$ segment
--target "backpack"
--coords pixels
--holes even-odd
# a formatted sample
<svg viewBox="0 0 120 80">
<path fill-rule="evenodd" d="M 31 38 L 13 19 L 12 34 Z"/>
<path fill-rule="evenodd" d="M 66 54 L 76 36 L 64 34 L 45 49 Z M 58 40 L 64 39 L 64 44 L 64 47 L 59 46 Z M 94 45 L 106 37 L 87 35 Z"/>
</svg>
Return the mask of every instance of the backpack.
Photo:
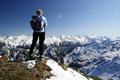
<svg viewBox="0 0 120 80">
<path fill-rule="evenodd" d="M 37 17 L 39 16 L 32 16 L 32 19 L 30 23 L 31 23 L 31 26 L 34 31 L 40 31 L 42 28 L 42 23 L 41 25 L 42 19 L 42 18 Z"/>
</svg>

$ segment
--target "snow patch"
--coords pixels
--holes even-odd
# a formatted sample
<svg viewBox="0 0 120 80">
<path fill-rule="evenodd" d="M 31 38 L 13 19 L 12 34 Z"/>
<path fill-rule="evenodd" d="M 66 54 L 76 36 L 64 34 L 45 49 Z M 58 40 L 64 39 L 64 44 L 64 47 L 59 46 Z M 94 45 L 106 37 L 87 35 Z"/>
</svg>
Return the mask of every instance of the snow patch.
<svg viewBox="0 0 120 80">
<path fill-rule="evenodd" d="M 46 80 L 89 80 L 87 78 L 77 72 L 70 68 L 69 67 L 66 71 L 54 61 L 52 60 L 48 60 L 46 64 L 51 67 L 52 71 L 50 72 L 55 76 L 53 76 L 49 79 Z"/>
</svg>

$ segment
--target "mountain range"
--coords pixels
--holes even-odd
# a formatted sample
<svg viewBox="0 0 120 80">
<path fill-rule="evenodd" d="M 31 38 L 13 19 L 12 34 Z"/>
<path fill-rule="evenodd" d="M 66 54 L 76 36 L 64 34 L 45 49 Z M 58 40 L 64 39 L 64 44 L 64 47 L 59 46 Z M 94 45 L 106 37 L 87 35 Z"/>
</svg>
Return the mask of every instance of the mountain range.
<svg viewBox="0 0 120 80">
<path fill-rule="evenodd" d="M 44 56 L 48 58 L 48 59 L 52 59 L 56 61 L 60 64 L 65 64 L 65 65 L 74 69 L 79 72 L 82 72 L 90 76 L 94 76 L 104 80 L 120 80 L 120 41 L 120 37 L 106 37 L 108 36 L 103 37 L 99 36 L 100 37 L 88 36 L 83 36 L 77 35 L 69 36 L 61 35 L 63 36 L 55 37 L 57 36 L 48 37 L 45 39 L 44 50 Z M 24 35 L 20 36 L 8 36 L 0 37 L 0 55 L 8 54 L 10 60 L 18 60 L 25 59 L 28 54 L 29 49 L 31 44 L 32 38 L 33 37 L 28 37 Z M 38 45 L 39 47 L 38 43 L 35 48 L 34 53 L 37 53 L 38 51 Z"/>
</svg>

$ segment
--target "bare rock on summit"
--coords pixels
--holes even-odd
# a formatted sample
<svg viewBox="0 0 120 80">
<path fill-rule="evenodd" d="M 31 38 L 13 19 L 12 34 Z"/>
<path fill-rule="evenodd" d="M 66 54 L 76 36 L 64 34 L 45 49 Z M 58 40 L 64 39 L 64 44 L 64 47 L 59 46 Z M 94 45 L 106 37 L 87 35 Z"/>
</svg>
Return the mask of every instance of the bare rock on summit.
<svg viewBox="0 0 120 80">
<path fill-rule="evenodd" d="M 30 68 L 27 67 L 27 64 L 20 62 L 7 62 L 9 61 L 1 62 L 0 65 L 0 80 L 45 80 L 47 78 L 51 78 L 49 77 L 53 75 L 49 72 L 52 70 L 49 66 L 46 65 L 46 61 L 47 60 L 43 59 L 42 60 L 37 62 L 34 67 Z"/>
</svg>

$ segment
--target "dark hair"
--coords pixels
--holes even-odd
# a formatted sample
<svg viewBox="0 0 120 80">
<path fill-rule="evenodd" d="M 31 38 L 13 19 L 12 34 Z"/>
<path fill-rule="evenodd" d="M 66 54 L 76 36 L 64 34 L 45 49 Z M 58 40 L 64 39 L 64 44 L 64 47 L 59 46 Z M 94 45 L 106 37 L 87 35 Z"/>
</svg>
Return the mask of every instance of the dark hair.
<svg viewBox="0 0 120 80">
<path fill-rule="evenodd" d="M 43 11 L 41 9 L 37 9 L 36 12 L 37 15 L 43 15 Z"/>
</svg>

